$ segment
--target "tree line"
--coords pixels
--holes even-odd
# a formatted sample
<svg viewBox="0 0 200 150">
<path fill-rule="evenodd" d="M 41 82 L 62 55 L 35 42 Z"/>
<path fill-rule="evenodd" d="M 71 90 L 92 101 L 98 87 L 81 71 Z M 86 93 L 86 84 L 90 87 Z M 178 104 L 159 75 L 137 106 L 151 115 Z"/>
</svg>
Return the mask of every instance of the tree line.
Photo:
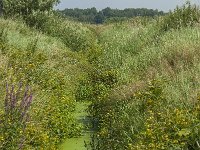
<svg viewBox="0 0 200 150">
<path fill-rule="evenodd" d="M 138 16 L 146 16 L 151 17 L 156 16 L 160 16 L 166 14 L 162 11 L 158 11 L 156 8 L 156 10 L 144 8 L 127 8 L 123 10 L 117 9 L 112 9 L 108 7 L 99 11 L 94 7 L 93 8 L 81 9 L 77 8 L 71 9 L 67 8 L 63 10 L 58 10 L 57 12 L 62 16 L 76 20 L 82 22 L 92 23 L 96 24 L 100 24 L 110 20 L 119 21 Z M 0 0 L 0 16 L 4 15 L 4 17 L 19 16 L 20 16 L 29 24 L 34 24 L 36 22 L 35 19 L 38 16 L 43 16 L 45 11 L 45 13 L 53 10 L 53 6 L 59 3 L 61 1 L 59 0 L 28 0 L 30 1 L 24 0 L 17 0 L 13 1 L 7 0 Z"/>
<path fill-rule="evenodd" d="M 67 8 L 63 10 L 58 10 L 64 17 L 71 18 L 78 21 L 92 23 L 99 24 L 103 23 L 108 20 L 113 19 L 117 21 L 134 17 L 141 16 L 146 16 L 151 17 L 156 16 L 160 16 L 166 14 L 162 11 L 158 11 L 156 8 L 156 10 L 144 8 L 127 8 L 123 10 L 117 9 L 112 9 L 109 7 L 106 8 L 99 11 L 94 7 L 93 8 L 81 9 L 77 8 L 71 9 Z"/>
</svg>

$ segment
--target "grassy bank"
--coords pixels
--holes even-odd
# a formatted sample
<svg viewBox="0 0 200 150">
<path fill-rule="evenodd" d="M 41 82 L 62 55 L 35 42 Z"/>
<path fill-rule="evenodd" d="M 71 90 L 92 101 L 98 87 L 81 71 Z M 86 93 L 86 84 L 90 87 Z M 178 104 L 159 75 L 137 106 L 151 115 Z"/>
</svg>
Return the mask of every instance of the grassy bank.
<svg viewBox="0 0 200 150">
<path fill-rule="evenodd" d="M 0 97 L 0 115 L 4 117 L 1 118 L 1 129 L 0 136 L 1 142 L 0 147 L 3 149 L 14 149 L 20 145 L 25 149 L 31 149 L 39 147 L 45 149 L 56 149 L 59 144 L 66 138 L 69 138 L 80 135 L 83 126 L 75 120 L 77 119 L 73 116 L 76 104 L 75 95 L 76 87 L 81 77 L 82 79 L 90 65 L 89 64 L 86 57 L 81 53 L 74 52 L 63 42 L 61 38 L 53 37 L 36 30 L 28 27 L 20 21 L 14 21 L 1 19 L 0 23 L 1 29 L 0 45 L 1 53 L 0 59 L 1 65 L 0 69 L 1 83 L 1 87 L 2 93 Z M 25 102 L 27 93 L 31 97 L 30 101 Z M 27 114 L 26 118 L 24 115 L 21 114 Z M 18 119 L 22 116 L 22 120 Z"/>
<path fill-rule="evenodd" d="M 199 74 L 199 35 L 200 33 L 198 20 L 195 20 L 199 10 L 189 5 L 181 8 L 177 8 L 175 11 L 164 18 L 158 18 L 146 24 L 136 24 L 129 22 L 120 23 L 104 29 L 99 35 L 99 43 L 103 49 L 103 53 L 99 58 L 99 63 L 105 68 L 96 73 L 97 78 L 90 77 L 90 80 L 95 81 L 95 92 L 90 95 L 92 97 L 96 96 L 93 100 L 90 113 L 98 120 L 99 126 L 99 130 L 93 139 L 93 143 L 88 146 L 92 149 L 123 149 L 134 150 L 153 149 L 157 150 L 164 149 L 199 149 L 199 96 L 199 80 L 198 82 Z M 198 12 L 193 15 L 194 10 Z M 187 19 L 186 11 L 189 14 Z"/>
</svg>

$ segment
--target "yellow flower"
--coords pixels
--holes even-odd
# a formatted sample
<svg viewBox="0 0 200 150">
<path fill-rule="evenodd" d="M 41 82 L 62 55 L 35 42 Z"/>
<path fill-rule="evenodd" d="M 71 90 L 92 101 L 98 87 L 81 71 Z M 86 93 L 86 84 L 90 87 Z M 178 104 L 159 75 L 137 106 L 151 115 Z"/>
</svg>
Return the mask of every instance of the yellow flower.
<svg viewBox="0 0 200 150">
<path fill-rule="evenodd" d="M 0 136 L 0 141 L 4 141 L 4 137 L 2 136 Z"/>
<path fill-rule="evenodd" d="M 174 140 L 173 143 L 176 144 L 178 143 L 178 140 Z"/>
</svg>

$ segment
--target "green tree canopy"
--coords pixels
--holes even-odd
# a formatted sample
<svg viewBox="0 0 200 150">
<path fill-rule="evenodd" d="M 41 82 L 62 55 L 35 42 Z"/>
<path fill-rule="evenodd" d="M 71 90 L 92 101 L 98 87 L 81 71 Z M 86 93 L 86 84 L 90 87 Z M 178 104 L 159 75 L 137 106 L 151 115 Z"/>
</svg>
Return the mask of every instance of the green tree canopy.
<svg viewBox="0 0 200 150">
<path fill-rule="evenodd" d="M 54 5 L 56 5 L 61 1 L 59 0 L 0 0 L 2 1 L 3 15 L 5 18 L 14 17 L 19 17 L 23 19 L 27 25 L 31 26 L 32 27 L 40 28 L 44 23 L 46 21 L 47 21 L 48 16 L 53 10 Z"/>
<path fill-rule="evenodd" d="M 77 8 L 71 9 L 66 8 L 66 9 L 58 11 L 65 17 L 70 18 L 83 22 L 93 23 L 100 24 L 104 22 L 106 22 L 106 20 L 121 20 L 139 16 L 149 16 L 147 17 L 161 16 L 165 14 L 163 11 L 153 10 L 154 9 L 140 8 L 127 8 L 123 10 L 117 9 L 113 9 L 109 7 L 106 8 L 99 11 L 96 8 L 92 7 L 94 8 L 81 9 Z"/>
<path fill-rule="evenodd" d="M 4 8 L 4 14 L 7 16 L 20 15 L 24 17 L 38 11 L 42 11 L 43 12 L 48 11 L 54 8 L 52 7 L 60 2 L 58 1 L 60 0 L 3 0 Z"/>
</svg>

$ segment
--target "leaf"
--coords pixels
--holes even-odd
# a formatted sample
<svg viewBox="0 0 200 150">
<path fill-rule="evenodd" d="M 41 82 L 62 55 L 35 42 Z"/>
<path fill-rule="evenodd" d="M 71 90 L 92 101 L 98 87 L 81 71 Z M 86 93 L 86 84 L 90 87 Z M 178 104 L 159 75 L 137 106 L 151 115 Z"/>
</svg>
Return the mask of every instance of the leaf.
<svg viewBox="0 0 200 150">
<path fill-rule="evenodd" d="M 180 130 L 177 134 L 181 137 L 182 136 L 187 136 L 192 132 L 188 129 L 184 129 Z"/>
</svg>

